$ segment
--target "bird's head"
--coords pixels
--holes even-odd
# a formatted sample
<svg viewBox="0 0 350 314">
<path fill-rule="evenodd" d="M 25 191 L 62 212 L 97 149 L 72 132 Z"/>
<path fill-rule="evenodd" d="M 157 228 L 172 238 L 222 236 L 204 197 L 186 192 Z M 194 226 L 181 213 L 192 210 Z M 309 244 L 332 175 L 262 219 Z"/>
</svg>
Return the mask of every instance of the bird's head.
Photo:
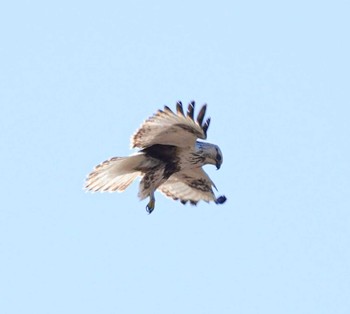
<svg viewBox="0 0 350 314">
<path fill-rule="evenodd" d="M 209 143 L 201 142 L 197 142 L 197 148 L 201 151 L 201 155 L 206 158 L 205 159 L 205 164 L 211 164 L 215 165 L 218 170 L 221 166 L 223 161 L 223 157 L 222 153 L 220 149 L 217 145 Z"/>
</svg>

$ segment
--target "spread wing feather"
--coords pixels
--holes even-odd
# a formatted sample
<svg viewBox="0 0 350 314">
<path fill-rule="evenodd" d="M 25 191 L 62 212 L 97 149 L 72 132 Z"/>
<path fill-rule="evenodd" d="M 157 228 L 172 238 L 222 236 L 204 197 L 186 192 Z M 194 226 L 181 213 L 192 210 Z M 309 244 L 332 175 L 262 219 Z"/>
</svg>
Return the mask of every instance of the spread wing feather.
<svg viewBox="0 0 350 314">
<path fill-rule="evenodd" d="M 158 110 L 158 112 L 144 122 L 132 137 L 131 142 L 132 148 L 145 148 L 156 144 L 167 145 L 172 145 L 180 147 L 184 147 L 193 146 L 198 138 L 202 139 L 206 139 L 207 135 L 207 130 L 210 123 L 210 117 L 203 124 L 204 117 L 206 110 L 206 105 L 203 105 L 199 113 L 196 122 L 194 119 L 194 111 L 195 103 L 191 102 L 188 106 L 187 114 L 185 115 L 183 110 L 182 103 L 178 101 L 175 114 L 169 107 L 165 106 L 163 110 Z"/>
<path fill-rule="evenodd" d="M 193 205 L 197 204 L 198 201 L 203 200 L 207 202 L 214 201 L 216 202 L 216 198 L 213 191 L 212 186 L 216 189 L 215 185 L 209 177 L 202 168 L 197 168 L 184 172 L 181 171 L 177 173 L 172 175 L 169 179 L 158 188 L 160 191 L 168 197 L 172 198 L 175 200 L 180 200 L 184 204 L 189 201 Z"/>
</svg>

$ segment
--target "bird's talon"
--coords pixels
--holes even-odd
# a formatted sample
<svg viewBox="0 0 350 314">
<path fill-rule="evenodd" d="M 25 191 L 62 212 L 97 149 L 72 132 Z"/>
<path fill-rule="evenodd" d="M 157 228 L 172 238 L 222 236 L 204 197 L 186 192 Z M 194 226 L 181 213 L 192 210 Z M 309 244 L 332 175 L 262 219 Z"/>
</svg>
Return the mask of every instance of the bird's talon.
<svg viewBox="0 0 350 314">
<path fill-rule="evenodd" d="M 146 207 L 146 212 L 147 210 L 148 214 L 151 214 L 153 211 L 155 207 L 155 200 L 150 200 Z"/>
<path fill-rule="evenodd" d="M 226 196 L 222 195 L 223 196 L 218 197 L 216 201 L 214 202 L 217 204 L 221 204 L 225 203 L 227 199 Z"/>
</svg>

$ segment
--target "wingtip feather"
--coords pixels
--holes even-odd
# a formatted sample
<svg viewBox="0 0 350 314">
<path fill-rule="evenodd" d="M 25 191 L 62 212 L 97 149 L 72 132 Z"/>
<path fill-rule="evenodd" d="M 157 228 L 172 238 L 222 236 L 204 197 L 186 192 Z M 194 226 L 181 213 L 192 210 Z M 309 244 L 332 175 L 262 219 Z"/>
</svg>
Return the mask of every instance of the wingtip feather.
<svg viewBox="0 0 350 314">
<path fill-rule="evenodd" d="M 204 132 L 205 135 L 207 135 L 207 131 L 209 127 L 211 119 L 210 116 L 206 121 L 202 128 Z"/>
<path fill-rule="evenodd" d="M 166 112 L 173 113 L 173 112 L 169 107 L 165 105 L 164 108 L 165 113 Z"/>
<path fill-rule="evenodd" d="M 195 102 L 193 101 L 191 101 L 188 106 L 187 115 L 187 117 L 191 119 L 192 120 L 194 120 L 194 112 Z"/>
<path fill-rule="evenodd" d="M 200 126 L 202 126 L 203 120 L 206 112 L 207 106 L 208 105 L 204 104 L 201 109 L 199 113 L 198 112 L 197 121 Z"/>
<path fill-rule="evenodd" d="M 184 116 L 184 110 L 183 112 L 182 102 L 180 101 L 178 101 L 176 105 L 176 108 L 178 115 Z"/>
</svg>

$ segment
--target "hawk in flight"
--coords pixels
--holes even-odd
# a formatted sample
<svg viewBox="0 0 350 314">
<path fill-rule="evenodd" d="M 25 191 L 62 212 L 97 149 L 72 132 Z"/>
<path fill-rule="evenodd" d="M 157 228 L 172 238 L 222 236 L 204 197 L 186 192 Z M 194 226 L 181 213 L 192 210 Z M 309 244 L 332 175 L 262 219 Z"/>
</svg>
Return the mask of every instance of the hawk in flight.
<svg viewBox="0 0 350 314">
<path fill-rule="evenodd" d="M 188 202 L 195 206 L 199 200 L 203 200 L 207 202 L 214 201 L 217 205 L 226 202 L 226 196 L 215 197 L 212 187 L 217 187 L 201 167 L 207 164 L 213 164 L 219 169 L 223 161 L 223 157 L 220 148 L 216 145 L 196 140 L 207 138 L 207 132 L 210 122 L 210 117 L 203 123 L 207 105 L 203 105 L 195 121 L 194 110 L 195 104 L 192 100 L 188 106 L 187 113 L 185 113 L 181 102 L 176 103 L 176 113 L 166 106 L 144 122 L 132 137 L 131 142 L 132 148 L 140 148 L 139 152 L 128 157 L 114 157 L 99 164 L 87 177 L 85 189 L 94 192 L 114 191 L 123 192 L 139 175 L 141 179 L 138 196 L 142 200 L 149 197 L 149 202 L 146 207 L 147 212 L 151 213 L 155 207 L 155 198 L 154 194 L 157 189 L 168 197 L 179 200 L 184 204 Z"/>
</svg>

